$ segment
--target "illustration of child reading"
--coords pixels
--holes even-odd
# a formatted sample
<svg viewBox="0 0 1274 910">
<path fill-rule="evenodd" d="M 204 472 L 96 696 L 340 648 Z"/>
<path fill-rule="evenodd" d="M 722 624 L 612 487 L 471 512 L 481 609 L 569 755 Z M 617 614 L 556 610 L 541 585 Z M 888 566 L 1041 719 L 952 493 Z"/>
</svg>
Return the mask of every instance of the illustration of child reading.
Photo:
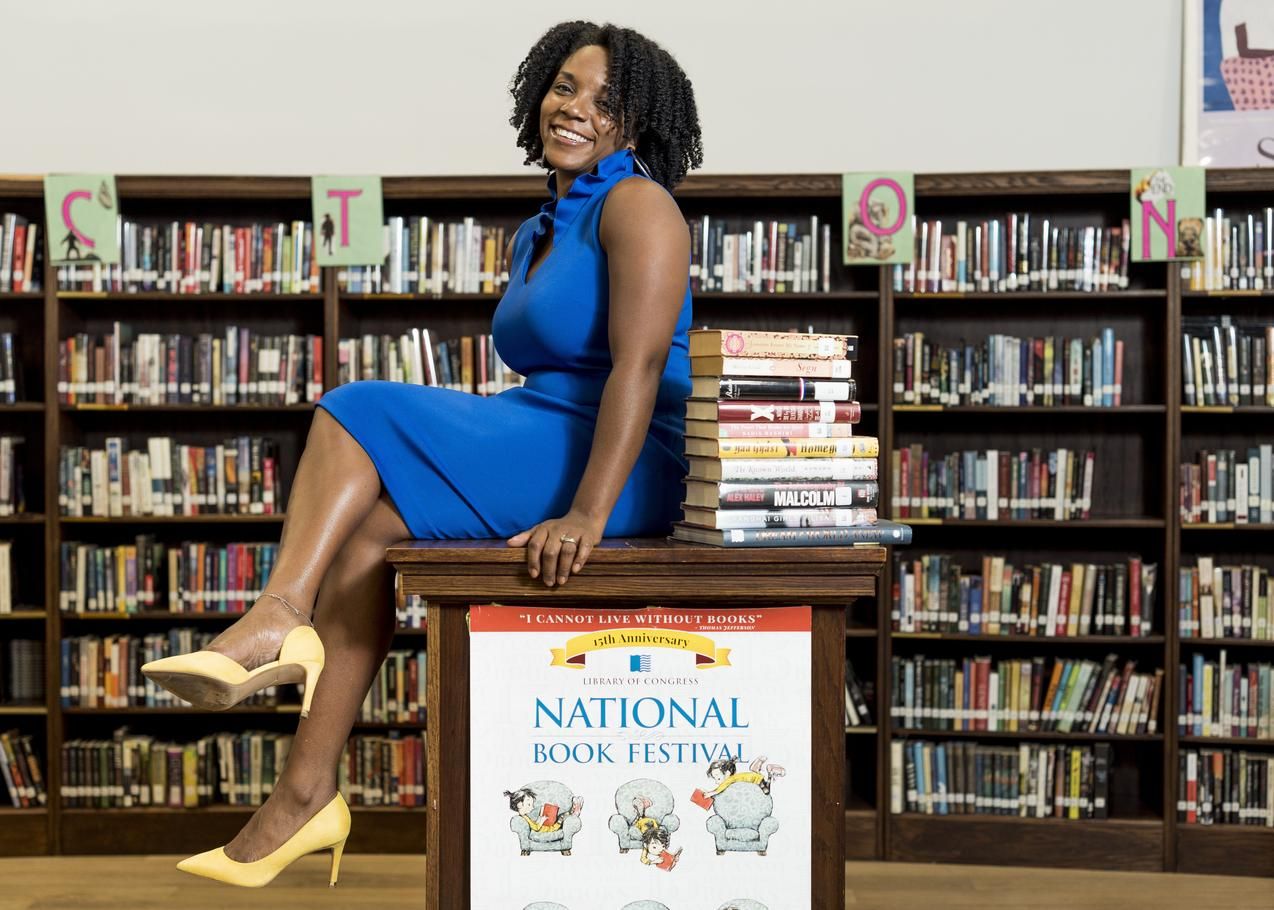
<svg viewBox="0 0 1274 910">
<path fill-rule="evenodd" d="M 527 856 L 533 851 L 556 851 L 569 857 L 574 834 L 581 829 L 580 815 L 583 803 L 582 797 L 572 795 L 566 785 L 553 781 L 539 781 L 515 790 L 502 792 L 514 814 L 509 826 L 519 838 L 522 856 Z M 570 803 L 569 814 L 562 815 L 561 806 Z"/>
<path fill-rule="evenodd" d="M 638 900 L 625 905 L 621 910 L 670 910 L 667 906 L 657 901 L 651 900 Z"/>
<path fill-rule="evenodd" d="M 707 792 L 697 788 L 690 797 L 693 802 L 705 809 L 711 809 L 714 798 L 736 783 L 748 783 L 757 784 L 766 795 L 770 793 L 772 780 L 785 775 L 785 768 L 776 764 L 766 764 L 768 756 L 760 755 L 751 762 L 747 771 L 737 771 L 736 760 L 728 758 L 715 760 L 708 767 L 707 774 L 717 785 Z"/>
<path fill-rule="evenodd" d="M 756 901 L 749 899 L 736 899 L 727 902 L 721 906 L 718 910 L 767 910 L 766 906 Z"/>
<path fill-rule="evenodd" d="M 671 871 L 676 865 L 682 852 L 682 848 L 678 848 L 675 853 L 669 849 L 670 835 L 668 829 L 656 825 L 646 828 L 642 834 L 643 849 L 640 858 L 642 863 L 664 871 Z"/>
</svg>

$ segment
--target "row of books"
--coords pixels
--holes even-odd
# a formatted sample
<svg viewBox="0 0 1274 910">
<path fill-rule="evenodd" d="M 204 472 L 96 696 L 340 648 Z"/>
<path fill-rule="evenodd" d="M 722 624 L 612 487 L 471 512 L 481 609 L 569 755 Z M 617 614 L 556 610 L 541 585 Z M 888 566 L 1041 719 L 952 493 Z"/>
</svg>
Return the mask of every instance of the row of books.
<svg viewBox="0 0 1274 910">
<path fill-rule="evenodd" d="M 112 332 L 101 336 L 81 332 L 59 341 L 57 401 L 68 404 L 127 404 L 286 405 L 317 401 L 323 390 L 323 355 L 321 334 L 263 334 L 242 326 L 229 325 L 220 333 L 136 333 L 130 324 L 115 321 Z"/>
<path fill-rule="evenodd" d="M 1225 749 L 1182 749 L 1179 755 L 1177 821 L 1186 824 L 1202 824 L 1251 825 L 1274 828 L 1274 754 Z"/>
<path fill-rule="evenodd" d="M 1030 519 L 1081 520 L 1090 518 L 1096 451 L 1063 448 L 1019 450 L 964 450 L 941 455 L 931 452 L 922 444 L 914 444 L 891 452 L 892 515 L 901 521 L 910 518 L 939 518 L 957 520 L 1023 520 Z"/>
<path fill-rule="evenodd" d="M 1096 635 L 1145 637 L 1153 634 L 1158 566 L 1134 555 L 1115 563 L 1039 563 L 1016 568 L 1002 555 L 984 555 L 980 568 L 967 572 L 953 556 L 927 553 L 914 559 L 896 555 L 892 597 L 891 620 L 893 631 L 955 633 L 994 636 L 1068 637 Z"/>
<path fill-rule="evenodd" d="M 426 627 L 426 616 L 427 602 L 425 598 L 420 595 L 412 594 L 403 594 L 398 590 L 401 576 L 395 574 L 396 596 L 396 619 L 398 627 L 404 629 L 422 629 Z"/>
<path fill-rule="evenodd" d="M 18 435 L 0 435 L 0 517 L 24 513 L 26 508 L 24 473 L 25 437 Z"/>
<path fill-rule="evenodd" d="M 844 721 L 846 727 L 858 727 L 869 726 L 873 723 L 871 706 L 874 702 L 874 684 L 870 680 L 865 684 L 855 672 L 851 662 L 847 660 L 845 668 L 845 690 Z"/>
<path fill-rule="evenodd" d="M 383 264 L 368 266 L 342 266 L 337 273 L 338 289 L 344 292 L 385 294 L 502 293 L 509 281 L 509 264 L 506 260 L 506 237 L 511 238 L 514 230 L 503 225 L 484 225 L 470 216 L 458 221 L 444 221 L 423 216 L 390 216 L 384 226 L 384 247 L 386 254 Z"/>
<path fill-rule="evenodd" d="M 1230 211 L 1217 207 L 1203 218 L 1201 225 L 1196 218 L 1181 222 L 1178 229 L 1193 236 L 1194 246 L 1202 258 L 1180 263 L 1181 276 L 1188 290 L 1262 290 L 1274 286 L 1274 210 L 1269 207 L 1252 212 Z"/>
<path fill-rule="evenodd" d="M 2 331 L 0 335 L 0 404 L 12 404 L 26 400 L 25 382 L 23 373 L 18 335 L 10 331 Z"/>
<path fill-rule="evenodd" d="M 1274 739 L 1274 668 L 1268 663 L 1250 663 L 1246 665 L 1227 662 L 1227 651 L 1221 648 L 1218 661 L 1207 661 L 1202 654 L 1195 653 L 1190 663 L 1179 666 L 1180 710 L 1178 717 L 1179 734 L 1204 737 Z"/>
<path fill-rule="evenodd" d="M 209 805 L 258 806 L 270 795 L 291 751 L 293 735 L 258 731 L 214 733 L 185 743 L 134 732 L 127 726 L 115 730 L 111 739 L 74 739 L 62 744 L 61 797 L 65 808 L 126 809 L 140 807 L 196 808 Z M 422 736 L 355 735 L 346 743 L 338 766 L 337 787 L 351 806 L 424 806 L 424 742 Z"/>
<path fill-rule="evenodd" d="M 315 293 L 321 288 L 313 227 L 308 220 L 240 225 L 187 221 L 146 224 L 118 216 L 116 232 L 120 250 L 120 263 L 111 265 L 87 261 L 56 266 L 56 288 L 61 291 L 132 293 L 136 292 L 247 294 L 263 293 L 278 294 Z M 58 258 L 88 260 L 92 255 L 81 249 L 70 231 L 67 236 L 53 241 Z"/>
<path fill-rule="evenodd" d="M 1274 444 L 1265 443 L 1249 446 L 1246 450 L 1226 449 L 1199 449 L 1192 463 L 1183 463 L 1180 467 L 1180 515 L 1183 523 L 1224 524 L 1274 523 Z"/>
<path fill-rule="evenodd" d="M 522 377 L 505 364 L 498 354 L 491 334 L 466 335 L 444 340 L 431 330 L 412 328 L 409 332 L 398 335 L 383 334 L 341 339 L 338 343 L 338 384 L 358 380 L 384 380 L 442 387 L 487 396 L 522 384 Z"/>
<path fill-rule="evenodd" d="M 913 262 L 893 267 L 893 287 L 896 292 L 913 293 L 997 293 L 1021 291 L 1113 291 L 1129 287 L 1130 226 L 1127 218 L 1119 225 L 1060 225 L 1046 217 L 1012 212 L 1003 217 L 974 221 L 912 218 L 915 248 Z"/>
<path fill-rule="evenodd" d="M 0 214 L 0 293 L 38 292 L 42 289 L 43 255 L 39 225 L 15 213 L 5 212 Z"/>
<path fill-rule="evenodd" d="M 1100 664 L 1093 660 L 1053 658 L 1007 659 L 994 662 L 986 655 L 959 660 L 894 656 L 891 661 L 891 717 L 897 729 L 1082 732 L 1121 735 L 1155 733 L 1164 670 L 1136 674 L 1136 660 L 1127 660 L 1120 669 L 1116 654 L 1109 654 Z"/>
<path fill-rule="evenodd" d="M 32 734 L 24 734 L 16 728 L 0 732 L 0 772 L 10 804 L 14 808 L 37 808 L 47 805 L 47 794 L 43 774 Z"/>
<path fill-rule="evenodd" d="M 1125 342 L 1114 337 L 1114 330 L 1108 327 L 1089 340 L 1054 336 L 1024 338 L 994 333 L 978 344 L 941 345 L 926 338 L 925 332 L 911 332 L 894 339 L 892 389 L 895 403 L 953 406 L 1001 406 L 1008 407 L 1074 405 L 1117 408 L 1121 403 Z"/>
<path fill-rule="evenodd" d="M 1204 319 L 1183 319 L 1182 350 L 1183 404 L 1189 406 L 1274 406 L 1274 325 L 1240 326 L 1228 315 Z"/>
<path fill-rule="evenodd" d="M 207 514 L 274 514 L 282 504 L 278 443 L 269 437 L 235 436 L 214 445 L 185 445 L 168 436 L 147 436 L 145 449 L 129 449 L 125 436 L 106 437 L 106 447 L 61 446 L 58 468 L 59 511 L 62 516 L 81 517 L 163 516 Z"/>
<path fill-rule="evenodd" d="M 126 613 L 166 610 L 176 616 L 214 612 L 244 612 L 256 601 L 264 587 L 278 555 L 278 542 L 229 542 L 184 541 L 168 545 L 151 534 L 138 534 L 131 543 L 112 545 L 75 541 L 60 542 L 59 610 L 70 613 Z"/>
<path fill-rule="evenodd" d="M 1194 564 L 1179 567 L 1178 599 L 1179 603 L 1178 633 L 1182 639 L 1197 638 L 1225 638 L 1274 641 L 1274 601 L 1271 597 L 1270 569 L 1252 564 L 1224 565 L 1217 563 L 1213 556 L 1200 555 L 1195 558 Z"/>
<path fill-rule="evenodd" d="M 700 218 L 688 219 L 691 241 L 690 283 L 692 292 L 751 293 L 800 293 L 829 292 L 831 288 L 831 225 L 815 215 L 793 220 L 746 220 L 705 215 Z"/>
<path fill-rule="evenodd" d="M 43 704 L 45 696 L 45 667 L 44 642 L 38 639 L 10 638 L 0 644 L 0 704 Z"/>
<path fill-rule="evenodd" d="M 140 634 L 122 634 L 70 636 L 60 640 L 59 700 L 62 706 L 110 709 L 132 707 L 172 708 L 189 707 L 187 703 L 140 674 L 140 667 L 149 661 L 202 649 L 215 639 L 216 633 L 191 627 L 171 627 L 163 631 Z M 253 694 L 240 703 L 246 706 L 279 705 L 280 686 L 272 685 Z"/>
<path fill-rule="evenodd" d="M 909 739 L 891 741 L 891 814 L 913 813 L 933 815 L 962 814 L 1003 815 L 1030 818 L 1107 819 L 1114 750 L 1108 742 L 1089 746 L 1028 743 L 1007 747 L 964 741 L 935 742 Z"/>
<path fill-rule="evenodd" d="M 425 650 L 393 649 L 388 652 L 361 705 L 357 720 L 363 722 L 388 723 L 421 723 L 425 722 L 427 656 Z"/>
</svg>

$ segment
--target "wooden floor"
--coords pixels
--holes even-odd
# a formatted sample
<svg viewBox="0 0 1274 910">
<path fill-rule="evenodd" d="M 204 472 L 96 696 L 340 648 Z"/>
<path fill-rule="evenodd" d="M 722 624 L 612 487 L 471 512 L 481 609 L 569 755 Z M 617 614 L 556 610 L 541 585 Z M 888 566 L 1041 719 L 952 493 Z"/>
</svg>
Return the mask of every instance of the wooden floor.
<svg viewBox="0 0 1274 910">
<path fill-rule="evenodd" d="M 423 907 L 424 858 L 353 854 L 343 857 L 341 882 L 334 890 L 326 887 L 327 856 L 304 857 L 263 890 L 239 889 L 189 876 L 172 868 L 179 857 L 52 857 L 0 859 L 0 910 L 97 910 L 128 907 L 132 910 L 283 910 L 324 907 L 387 910 Z M 1011 908 L 1015 910 L 1212 910 L 1271 910 L 1274 906 L 1274 879 L 1131 873 L 1071 872 L 990 867 L 918 865 L 890 863 L 848 863 L 846 907 L 856 910 L 937 910 L 941 908 Z"/>
</svg>

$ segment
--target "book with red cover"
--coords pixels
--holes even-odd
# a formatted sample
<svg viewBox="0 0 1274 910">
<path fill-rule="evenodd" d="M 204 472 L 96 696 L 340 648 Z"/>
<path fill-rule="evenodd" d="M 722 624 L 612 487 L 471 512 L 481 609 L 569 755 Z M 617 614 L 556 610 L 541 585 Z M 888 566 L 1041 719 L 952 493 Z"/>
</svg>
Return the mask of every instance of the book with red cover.
<svg viewBox="0 0 1274 910">
<path fill-rule="evenodd" d="M 542 808 L 542 815 L 543 819 L 542 824 L 548 828 L 556 824 L 560 811 L 559 807 L 554 804 L 545 804 Z"/>
<path fill-rule="evenodd" d="M 704 809 L 710 809 L 713 804 L 713 798 L 707 795 L 700 789 L 695 789 L 690 798 L 692 802 Z"/>
</svg>

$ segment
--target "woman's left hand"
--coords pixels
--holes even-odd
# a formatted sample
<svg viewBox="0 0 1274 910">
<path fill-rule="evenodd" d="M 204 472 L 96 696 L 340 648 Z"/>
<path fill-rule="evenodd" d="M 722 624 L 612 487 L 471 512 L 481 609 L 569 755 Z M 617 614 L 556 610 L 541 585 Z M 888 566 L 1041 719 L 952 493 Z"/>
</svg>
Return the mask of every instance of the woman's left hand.
<svg viewBox="0 0 1274 910">
<path fill-rule="evenodd" d="M 560 518 L 545 521 L 508 539 L 507 544 L 513 547 L 525 546 L 527 550 L 527 566 L 531 578 L 541 578 L 547 587 L 565 584 L 571 574 L 578 573 L 584 566 L 593 548 L 602 538 L 604 525 L 573 511 Z"/>
</svg>

